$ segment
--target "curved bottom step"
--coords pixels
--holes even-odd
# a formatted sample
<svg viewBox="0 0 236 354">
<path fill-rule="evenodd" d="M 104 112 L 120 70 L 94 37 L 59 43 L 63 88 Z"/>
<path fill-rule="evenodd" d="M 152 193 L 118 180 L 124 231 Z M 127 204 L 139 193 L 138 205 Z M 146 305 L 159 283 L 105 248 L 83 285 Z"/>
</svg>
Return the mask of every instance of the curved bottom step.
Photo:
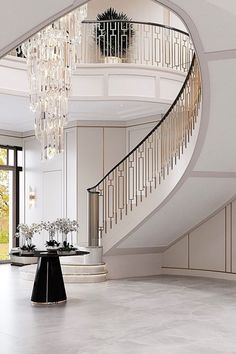
<svg viewBox="0 0 236 354">
<path fill-rule="evenodd" d="M 107 272 L 105 263 L 98 265 L 77 265 L 69 266 L 62 265 L 62 271 L 65 284 L 66 283 L 88 283 L 103 282 L 107 280 Z M 21 278 L 25 280 L 33 281 L 34 279 L 37 265 L 29 265 L 21 268 L 20 271 Z"/>
<path fill-rule="evenodd" d="M 103 273 L 105 274 L 99 274 L 81 275 L 63 275 L 64 282 L 67 283 L 92 283 L 105 282 L 107 279 L 107 273 Z"/>
</svg>

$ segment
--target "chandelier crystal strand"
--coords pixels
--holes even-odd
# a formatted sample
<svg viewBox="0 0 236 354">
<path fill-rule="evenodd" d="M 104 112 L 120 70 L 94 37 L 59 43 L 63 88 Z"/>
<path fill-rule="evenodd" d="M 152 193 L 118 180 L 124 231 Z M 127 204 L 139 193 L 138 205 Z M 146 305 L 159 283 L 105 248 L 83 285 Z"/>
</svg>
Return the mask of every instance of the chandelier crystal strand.
<svg viewBox="0 0 236 354">
<path fill-rule="evenodd" d="M 34 112 L 35 118 L 35 135 L 41 144 L 41 159 L 48 159 L 63 151 L 63 142 L 64 128 L 67 123 L 68 111 L 68 101 L 71 89 L 71 75 L 76 65 L 79 47 L 81 40 L 81 23 L 87 16 L 87 5 L 84 5 L 56 21 L 39 32 L 22 45 L 22 50 L 27 59 L 28 72 L 30 92 L 30 109 Z"/>
</svg>

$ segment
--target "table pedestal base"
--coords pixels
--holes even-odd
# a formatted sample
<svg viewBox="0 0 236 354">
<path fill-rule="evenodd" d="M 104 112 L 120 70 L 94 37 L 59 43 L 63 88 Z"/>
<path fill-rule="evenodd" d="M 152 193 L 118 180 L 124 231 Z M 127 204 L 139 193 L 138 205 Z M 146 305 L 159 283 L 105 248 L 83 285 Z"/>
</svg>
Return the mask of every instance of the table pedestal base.
<svg viewBox="0 0 236 354">
<path fill-rule="evenodd" d="M 31 302 L 34 304 L 46 305 L 51 304 L 56 304 L 64 302 L 67 300 L 61 268 L 59 256 L 52 255 L 54 256 L 42 257 L 39 258 L 35 278 L 31 299 Z"/>
</svg>

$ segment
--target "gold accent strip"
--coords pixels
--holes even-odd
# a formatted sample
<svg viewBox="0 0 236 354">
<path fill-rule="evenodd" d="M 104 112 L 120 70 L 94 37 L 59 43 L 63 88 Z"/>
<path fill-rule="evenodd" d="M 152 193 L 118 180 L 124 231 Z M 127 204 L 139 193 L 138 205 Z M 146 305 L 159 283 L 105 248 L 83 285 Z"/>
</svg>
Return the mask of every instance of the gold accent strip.
<svg viewBox="0 0 236 354">
<path fill-rule="evenodd" d="M 227 272 L 227 207 L 225 207 L 224 210 L 224 222 L 225 226 L 224 224 L 225 241 L 225 250 L 224 254 L 225 262 L 225 272 Z"/>
<path fill-rule="evenodd" d="M 165 269 L 174 269 L 178 270 L 179 268 L 179 270 L 183 269 L 181 270 L 199 271 L 214 272 L 228 274 L 236 274 L 236 273 L 232 272 L 228 273 L 224 271 L 209 269 L 192 268 L 188 268 L 174 267 L 163 266 L 160 268 Z"/>
<path fill-rule="evenodd" d="M 233 271 L 233 202 L 231 202 L 230 205 L 230 232 L 231 248 L 231 259 L 230 266 L 231 274 Z"/>
<path fill-rule="evenodd" d="M 188 260 L 188 269 L 190 269 L 190 234 L 187 235 L 188 243 L 188 256 L 187 254 Z"/>
<path fill-rule="evenodd" d="M 104 147 L 105 143 L 105 129 L 103 126 L 102 130 L 102 134 L 103 144 L 102 142 L 103 146 L 102 149 L 103 151 L 102 150 L 103 162 L 103 177 L 105 174 L 105 145 Z"/>
<path fill-rule="evenodd" d="M 67 298 L 66 300 L 64 300 L 56 302 L 37 302 L 31 301 L 32 305 L 42 306 L 49 305 L 54 305 L 61 304 L 67 302 Z"/>
</svg>

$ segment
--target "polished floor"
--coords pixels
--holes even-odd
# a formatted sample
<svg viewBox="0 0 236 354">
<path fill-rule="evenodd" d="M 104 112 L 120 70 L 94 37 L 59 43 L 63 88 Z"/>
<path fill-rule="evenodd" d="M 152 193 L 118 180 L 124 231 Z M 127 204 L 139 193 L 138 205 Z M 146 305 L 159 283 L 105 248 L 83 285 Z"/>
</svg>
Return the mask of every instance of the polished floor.
<svg viewBox="0 0 236 354">
<path fill-rule="evenodd" d="M 0 264 L 0 354 L 135 354 L 187 354 L 236 353 L 236 283 L 232 282 L 198 278 L 163 276 L 111 281 L 98 284 L 67 284 L 68 302 L 64 305 L 41 307 L 32 306 L 29 300 L 31 294 L 32 282 L 21 280 L 19 276 L 19 268 Z"/>
</svg>

